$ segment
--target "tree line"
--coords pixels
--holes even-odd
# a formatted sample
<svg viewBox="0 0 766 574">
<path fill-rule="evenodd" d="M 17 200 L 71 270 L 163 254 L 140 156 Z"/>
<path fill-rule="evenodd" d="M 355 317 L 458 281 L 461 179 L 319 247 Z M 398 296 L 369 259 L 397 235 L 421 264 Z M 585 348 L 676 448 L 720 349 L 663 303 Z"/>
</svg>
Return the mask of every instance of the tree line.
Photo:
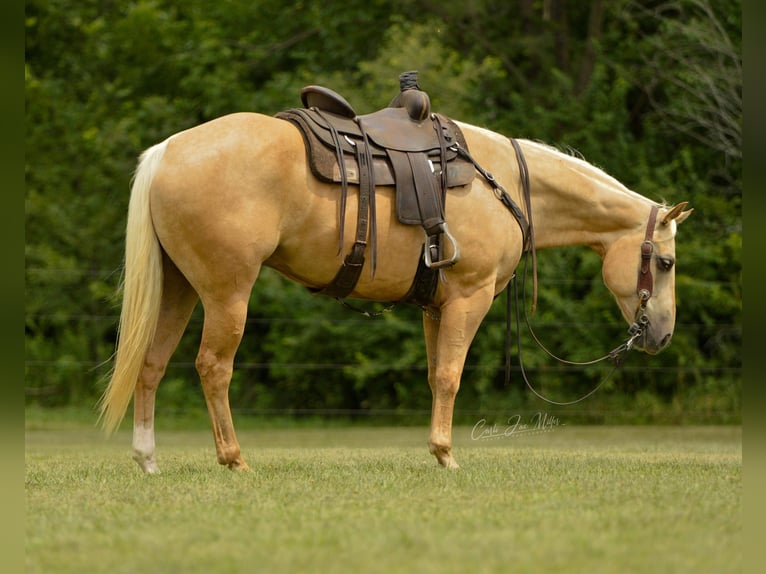
<svg viewBox="0 0 766 574">
<path fill-rule="evenodd" d="M 229 0 L 221 2 L 163 0 L 29 0 L 26 5 L 26 403 L 44 406 L 92 405 L 101 392 L 115 342 L 125 220 L 130 179 L 139 152 L 171 134 L 233 111 L 273 113 L 298 105 L 301 86 L 321 83 L 343 94 L 361 114 L 386 105 L 398 90 L 398 74 L 415 68 L 435 110 L 506 135 L 540 140 L 580 154 L 648 198 L 671 203 L 688 200 L 696 210 L 679 234 L 677 245 L 677 330 L 670 348 L 655 358 L 634 354 L 592 399 L 576 407 L 583 416 L 660 420 L 739 421 L 741 397 L 741 267 L 742 125 L 741 4 L 735 0 L 548 0 L 410 1 Z M 232 406 L 260 412 L 307 411 L 417 413 L 431 408 L 418 308 L 401 307 L 376 319 L 366 319 L 266 271 L 257 284 L 231 390 Z M 531 321 L 544 342 L 559 353 L 580 360 L 600 355 L 624 338 L 624 323 L 601 280 L 599 257 L 586 249 L 571 248 L 540 252 L 540 308 Z M 541 407 L 522 383 L 515 358 L 509 385 L 504 376 L 505 313 L 502 298 L 492 308 L 470 352 L 457 406 L 467 413 Z M 193 367 L 201 326 L 201 309 L 197 309 L 161 387 L 158 408 L 202 408 L 202 396 Z M 603 379 L 603 369 L 573 369 L 554 364 L 523 333 L 525 367 L 545 392 L 562 400 L 572 399 Z"/>
</svg>

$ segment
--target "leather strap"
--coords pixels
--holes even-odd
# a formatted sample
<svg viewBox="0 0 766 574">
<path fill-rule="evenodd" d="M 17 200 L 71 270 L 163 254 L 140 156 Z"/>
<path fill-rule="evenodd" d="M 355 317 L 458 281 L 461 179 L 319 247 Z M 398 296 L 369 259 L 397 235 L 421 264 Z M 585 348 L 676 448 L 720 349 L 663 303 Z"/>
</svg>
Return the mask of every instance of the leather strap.
<svg viewBox="0 0 766 574">
<path fill-rule="evenodd" d="M 641 264 L 637 284 L 637 291 L 640 300 L 646 301 L 653 295 L 653 276 L 651 270 L 651 261 L 654 249 L 654 245 L 652 241 L 658 212 L 658 206 L 653 205 L 651 209 L 649 218 L 646 229 L 644 241 L 641 246 Z"/>
<path fill-rule="evenodd" d="M 528 223 L 527 232 L 524 238 L 524 249 L 530 253 L 532 260 L 533 288 L 533 298 L 531 308 L 533 314 L 536 308 L 538 296 L 537 259 L 536 253 L 535 238 L 531 206 L 531 190 L 528 165 L 519 143 L 515 138 L 509 138 L 515 152 L 519 169 L 519 175 L 522 187 L 522 193 L 528 218 Z"/>
<path fill-rule="evenodd" d="M 452 138 L 450 137 L 448 129 L 443 125 L 441 117 L 437 114 L 433 114 L 433 125 L 438 137 L 440 154 L 442 205 L 446 203 L 446 191 L 448 188 L 447 171 L 447 140 Z M 452 145 L 453 141 L 449 143 Z"/>
<path fill-rule="evenodd" d="M 348 191 L 348 181 L 347 172 L 343 156 L 343 151 L 340 136 L 333 124 L 327 120 L 327 125 L 333 141 L 340 174 L 341 184 L 341 194 L 339 206 L 339 240 L 338 255 L 342 252 L 344 240 L 345 216 Z M 315 113 L 326 120 L 326 118 L 319 109 L 314 108 Z"/>
<path fill-rule="evenodd" d="M 415 276 L 408 292 L 401 301 L 402 303 L 413 304 L 425 309 L 432 304 L 437 290 L 439 277 L 439 270 L 427 267 L 424 257 L 424 251 L 427 245 L 424 245 L 421 251 Z"/>
<path fill-rule="evenodd" d="M 364 254 L 367 246 L 367 239 L 371 218 L 374 226 L 374 192 L 375 186 L 371 158 L 366 137 L 356 145 L 356 157 L 359 167 L 359 191 L 357 225 L 354 243 L 335 276 L 328 286 L 317 293 L 337 298 L 345 298 L 352 292 L 357 283 L 365 262 Z M 373 244 L 372 255 L 373 274 L 375 265 L 374 257 L 375 251 L 376 231 L 373 227 L 370 234 Z"/>
</svg>

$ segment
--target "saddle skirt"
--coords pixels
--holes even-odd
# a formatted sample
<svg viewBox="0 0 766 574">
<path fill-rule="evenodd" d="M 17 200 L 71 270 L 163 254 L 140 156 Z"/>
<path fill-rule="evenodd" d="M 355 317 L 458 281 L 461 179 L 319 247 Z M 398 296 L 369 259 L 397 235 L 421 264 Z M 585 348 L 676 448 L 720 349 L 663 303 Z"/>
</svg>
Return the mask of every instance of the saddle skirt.
<svg viewBox="0 0 766 574">
<path fill-rule="evenodd" d="M 360 175 L 356 149 L 358 143 L 363 140 L 361 124 L 366 133 L 372 158 L 373 177 L 376 185 L 396 187 L 397 217 L 402 224 L 423 224 L 415 190 L 416 183 L 408 164 L 410 160 L 401 156 L 406 154 L 426 168 L 433 178 L 441 178 L 442 161 L 437 129 L 441 129 L 446 144 L 446 184 L 448 188 L 469 185 L 475 177 L 475 166 L 458 155 L 452 146 L 456 143 L 466 149 L 466 142 L 458 126 L 446 116 L 435 114 L 436 120 L 428 119 L 419 123 L 411 120 L 405 108 L 386 108 L 368 115 L 352 118 L 316 108 L 306 109 L 291 109 L 278 113 L 276 117 L 287 120 L 297 126 L 302 134 L 310 167 L 315 177 L 329 183 L 343 183 L 344 176 L 347 183 L 359 185 Z M 343 168 L 338 162 L 342 156 Z"/>
</svg>

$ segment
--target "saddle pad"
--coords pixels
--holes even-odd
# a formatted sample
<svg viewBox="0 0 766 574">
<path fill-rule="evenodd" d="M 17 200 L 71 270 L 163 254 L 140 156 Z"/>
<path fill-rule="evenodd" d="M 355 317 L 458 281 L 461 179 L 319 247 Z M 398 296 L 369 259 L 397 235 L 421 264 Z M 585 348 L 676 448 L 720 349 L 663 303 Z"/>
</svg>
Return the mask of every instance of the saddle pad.
<svg viewBox="0 0 766 574">
<path fill-rule="evenodd" d="M 297 109 L 281 112 L 275 116 L 293 123 L 299 130 L 303 138 L 307 158 L 313 175 L 322 181 L 329 183 L 340 183 L 342 180 L 336 152 L 329 131 L 323 128 L 320 132 L 322 139 L 317 133 L 317 129 L 313 114 L 309 114 L 304 110 Z M 379 185 L 395 185 L 394 175 L 384 150 L 373 150 L 373 164 L 375 181 Z M 354 152 L 354 147 L 341 136 L 341 142 L 346 173 L 348 183 L 359 184 L 359 171 Z"/>
</svg>

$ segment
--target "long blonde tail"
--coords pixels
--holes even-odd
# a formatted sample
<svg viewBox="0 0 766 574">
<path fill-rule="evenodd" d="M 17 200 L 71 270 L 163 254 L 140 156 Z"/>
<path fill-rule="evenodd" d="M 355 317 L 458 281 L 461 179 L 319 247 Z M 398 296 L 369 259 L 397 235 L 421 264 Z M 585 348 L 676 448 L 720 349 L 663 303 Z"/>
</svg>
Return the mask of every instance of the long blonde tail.
<svg viewBox="0 0 766 574">
<path fill-rule="evenodd" d="M 146 150 L 141 156 L 132 186 L 127 220 L 124 270 L 122 284 L 123 299 L 118 331 L 118 342 L 109 383 L 99 403 L 101 425 L 109 435 L 119 427 L 130 402 L 148 350 L 154 338 L 160 310 L 163 277 L 161 248 L 154 229 L 150 209 L 150 190 L 153 178 L 162 160 L 167 144 L 167 140 Z"/>
</svg>

